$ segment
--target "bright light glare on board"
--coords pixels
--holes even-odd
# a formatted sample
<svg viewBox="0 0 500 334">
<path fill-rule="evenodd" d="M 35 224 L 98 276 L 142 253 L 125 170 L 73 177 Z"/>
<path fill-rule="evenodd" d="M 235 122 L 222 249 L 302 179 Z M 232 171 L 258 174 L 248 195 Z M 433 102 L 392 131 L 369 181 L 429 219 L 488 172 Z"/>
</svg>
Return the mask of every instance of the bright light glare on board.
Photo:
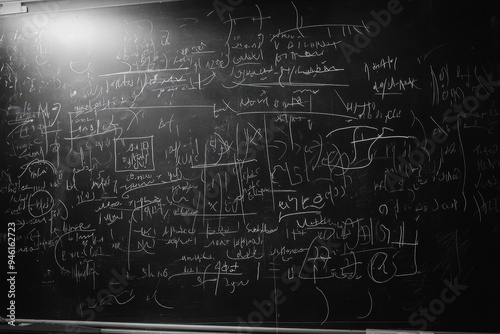
<svg viewBox="0 0 500 334">
<path fill-rule="evenodd" d="M 101 44 L 102 41 L 98 40 L 103 38 L 103 34 L 99 34 L 100 28 L 100 22 L 92 17 L 75 14 L 67 14 L 69 15 L 64 15 L 52 21 L 49 30 L 49 34 L 54 43 L 66 51 L 73 52 L 77 52 L 87 50 L 90 45 L 95 44 Z"/>
</svg>

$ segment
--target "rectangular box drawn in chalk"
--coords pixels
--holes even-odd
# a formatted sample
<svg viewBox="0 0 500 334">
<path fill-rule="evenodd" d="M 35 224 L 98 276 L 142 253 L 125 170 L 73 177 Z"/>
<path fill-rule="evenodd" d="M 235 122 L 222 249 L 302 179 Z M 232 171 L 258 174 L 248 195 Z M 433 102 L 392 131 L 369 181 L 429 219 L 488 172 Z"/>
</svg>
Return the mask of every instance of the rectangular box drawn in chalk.
<svg viewBox="0 0 500 334">
<path fill-rule="evenodd" d="M 115 154 L 115 171 L 118 172 L 143 171 L 155 171 L 154 159 L 153 140 L 153 136 L 149 136 L 147 137 L 142 137 L 120 138 L 114 140 Z"/>
</svg>

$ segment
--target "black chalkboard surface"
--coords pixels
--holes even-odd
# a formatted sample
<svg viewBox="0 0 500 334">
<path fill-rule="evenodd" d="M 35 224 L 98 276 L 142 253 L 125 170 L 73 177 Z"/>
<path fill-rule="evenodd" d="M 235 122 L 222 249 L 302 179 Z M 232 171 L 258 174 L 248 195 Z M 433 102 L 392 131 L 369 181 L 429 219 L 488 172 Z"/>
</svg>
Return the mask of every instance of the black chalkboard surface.
<svg viewBox="0 0 500 334">
<path fill-rule="evenodd" d="M 498 283 L 500 222 L 498 73 L 500 49 L 498 12 L 486 2 L 388 1 L 186 1 L 80 10 L 62 10 L 62 3 L 52 2 L 49 11 L 0 18 L 0 201 L 9 287 L 7 318 L 202 325 L 320 329 L 359 329 L 374 328 L 443 331 L 498 331 L 500 288 Z"/>
</svg>

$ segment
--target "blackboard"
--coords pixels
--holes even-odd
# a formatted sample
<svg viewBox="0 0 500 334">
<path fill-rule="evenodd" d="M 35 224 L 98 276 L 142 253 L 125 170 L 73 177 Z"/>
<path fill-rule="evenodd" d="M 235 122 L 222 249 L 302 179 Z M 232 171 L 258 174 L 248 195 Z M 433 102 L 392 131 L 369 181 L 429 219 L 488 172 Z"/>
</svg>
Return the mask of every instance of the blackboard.
<svg viewBox="0 0 500 334">
<path fill-rule="evenodd" d="M 14 303 L 12 318 L 227 326 L 327 329 L 358 329 L 375 328 L 444 331 L 498 331 L 500 288 L 498 283 L 500 223 L 498 78 L 500 42 L 498 12 L 489 2 L 411 1 L 191 1 L 65 10 L 62 2 L 48 2 L 46 11 L 0 18 L 0 131 L 1 139 L 0 198 L 5 250 L 2 254 L 11 282 L 7 303 Z"/>
</svg>

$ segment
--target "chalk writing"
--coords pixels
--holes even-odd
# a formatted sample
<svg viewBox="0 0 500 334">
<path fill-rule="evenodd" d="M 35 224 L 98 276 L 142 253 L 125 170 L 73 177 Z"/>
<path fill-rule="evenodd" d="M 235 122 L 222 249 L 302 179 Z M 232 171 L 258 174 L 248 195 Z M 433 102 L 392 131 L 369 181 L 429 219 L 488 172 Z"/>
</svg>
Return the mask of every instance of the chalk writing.
<svg viewBox="0 0 500 334">
<path fill-rule="evenodd" d="M 69 317 L 80 319 L 91 311 L 96 318 L 135 308 L 155 315 L 190 314 L 202 304 L 211 309 L 211 300 L 268 300 L 271 289 L 273 313 L 292 323 L 305 306 L 296 301 L 302 297 L 317 313 L 328 314 L 317 323 L 364 320 L 376 322 L 379 315 L 408 312 L 403 321 L 425 303 L 419 294 L 432 284 L 432 275 L 456 277 L 476 266 L 471 255 L 487 253 L 473 237 L 479 232 L 498 236 L 500 161 L 498 135 L 499 116 L 494 68 L 481 55 L 468 49 L 466 58 L 455 57 L 456 45 L 423 50 L 425 56 L 409 56 L 397 22 L 384 24 L 384 36 L 393 33 L 397 41 L 390 48 L 375 34 L 361 55 L 345 59 L 343 45 L 370 32 L 357 11 L 339 17 L 336 5 L 328 4 L 324 12 L 292 0 L 281 6 L 250 2 L 228 7 L 219 1 L 215 8 L 165 11 L 161 4 L 142 15 L 140 10 L 123 15 L 104 9 L 103 17 L 82 11 L 82 32 L 72 32 L 72 48 L 62 42 L 56 19 L 28 36 L 1 21 L 0 52 L 0 134 L 1 138 L 0 199 L 6 204 L 1 216 L 16 226 L 16 270 L 28 272 L 36 259 L 35 286 L 52 287 L 58 282 L 75 290 L 60 301 L 83 306 L 77 311 L 71 308 Z M 439 237 L 457 231 L 471 236 L 470 244 Z M 118 292 L 114 293 L 112 270 L 119 271 L 123 280 Z M 498 264 L 498 260 L 486 255 L 477 266 Z M 220 307 L 234 320 L 230 303 Z M 372 17 L 391 21 L 382 10 Z M 43 299 L 41 291 L 32 298 Z M 339 305 L 349 308 L 343 314 Z"/>
</svg>

